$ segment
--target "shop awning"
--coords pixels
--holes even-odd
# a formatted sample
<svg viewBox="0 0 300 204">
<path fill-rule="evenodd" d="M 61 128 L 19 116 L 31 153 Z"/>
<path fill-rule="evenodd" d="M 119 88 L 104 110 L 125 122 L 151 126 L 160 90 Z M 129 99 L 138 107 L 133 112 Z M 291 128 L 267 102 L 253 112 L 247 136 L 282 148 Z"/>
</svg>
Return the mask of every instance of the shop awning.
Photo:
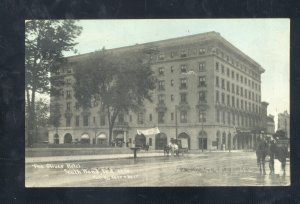
<svg viewBox="0 0 300 204">
<path fill-rule="evenodd" d="M 106 135 L 102 133 L 98 135 L 97 138 L 100 139 L 106 139 Z"/>
<path fill-rule="evenodd" d="M 87 134 L 83 134 L 81 137 L 81 139 L 89 139 L 89 135 Z"/>
<path fill-rule="evenodd" d="M 116 137 L 116 139 L 123 139 L 124 138 L 123 134 L 118 134 Z"/>
</svg>

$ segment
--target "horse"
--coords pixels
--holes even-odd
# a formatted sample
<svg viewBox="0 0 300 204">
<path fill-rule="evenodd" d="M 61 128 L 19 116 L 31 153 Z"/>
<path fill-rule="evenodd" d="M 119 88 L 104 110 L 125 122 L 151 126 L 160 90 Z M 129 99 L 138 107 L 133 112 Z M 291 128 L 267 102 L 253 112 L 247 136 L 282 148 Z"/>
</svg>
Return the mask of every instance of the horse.
<svg viewBox="0 0 300 204">
<path fill-rule="evenodd" d="M 275 158 L 279 160 L 281 164 L 281 170 L 283 171 L 283 175 L 285 175 L 286 159 L 286 158 L 288 155 L 288 149 L 286 144 L 281 144 L 277 142 L 279 141 L 272 140 L 268 142 L 269 149 L 268 154 L 270 157 L 269 167 L 270 169 L 270 174 L 274 174 L 275 169 L 274 168 L 274 160 Z"/>
<path fill-rule="evenodd" d="M 258 141 L 256 150 L 257 164 L 258 165 L 260 170 L 260 174 L 264 173 L 263 174 L 265 175 L 266 174 L 265 167 L 265 159 L 268 153 L 268 145 L 266 141 L 264 139 L 260 138 Z"/>
</svg>

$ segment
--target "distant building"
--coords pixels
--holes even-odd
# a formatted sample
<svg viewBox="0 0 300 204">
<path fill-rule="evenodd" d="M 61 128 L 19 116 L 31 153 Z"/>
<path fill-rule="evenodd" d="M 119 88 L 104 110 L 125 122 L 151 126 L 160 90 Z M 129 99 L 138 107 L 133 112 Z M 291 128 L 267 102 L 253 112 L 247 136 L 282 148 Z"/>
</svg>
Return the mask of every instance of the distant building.
<svg viewBox="0 0 300 204">
<path fill-rule="evenodd" d="M 274 116 L 272 115 L 268 115 L 267 120 L 267 133 L 270 134 L 274 134 L 275 132 L 275 127 Z"/>
<path fill-rule="evenodd" d="M 149 143 L 150 149 L 161 149 L 173 138 L 186 139 L 189 149 L 219 149 L 223 147 L 234 149 L 254 148 L 258 130 L 260 130 L 262 122 L 261 93 L 261 75 L 265 70 L 256 62 L 222 37 L 219 33 L 213 32 L 200 34 L 118 48 L 109 50 L 114 53 L 119 54 L 134 52 L 141 52 L 148 47 L 153 47 L 159 52 L 151 57 L 151 67 L 157 79 L 157 88 L 153 92 L 153 103 L 146 102 L 143 111 L 136 113 L 132 112 L 120 114 L 113 130 L 113 139 L 128 143 L 143 144 Z M 95 101 L 92 108 L 88 111 L 82 110 L 77 104 L 72 86 L 75 82 L 73 77 L 72 64 L 81 61 L 88 60 L 89 53 L 67 58 L 69 65 L 61 68 L 59 73 L 53 73 L 51 77 L 64 77 L 66 83 L 62 88 L 62 95 L 58 97 L 51 96 L 51 103 L 60 103 L 62 108 L 61 126 L 56 129 L 52 128 L 49 133 L 49 142 L 59 144 L 77 142 L 106 145 L 108 141 L 108 123 L 106 114 L 99 111 L 100 102 Z M 137 129 L 144 129 L 158 127 L 160 134 L 149 136 L 137 136 Z"/>
<path fill-rule="evenodd" d="M 279 113 L 278 116 L 278 126 L 277 130 L 282 130 L 286 132 L 288 138 L 290 138 L 290 116 L 287 111 L 284 111 L 284 113 Z"/>
</svg>

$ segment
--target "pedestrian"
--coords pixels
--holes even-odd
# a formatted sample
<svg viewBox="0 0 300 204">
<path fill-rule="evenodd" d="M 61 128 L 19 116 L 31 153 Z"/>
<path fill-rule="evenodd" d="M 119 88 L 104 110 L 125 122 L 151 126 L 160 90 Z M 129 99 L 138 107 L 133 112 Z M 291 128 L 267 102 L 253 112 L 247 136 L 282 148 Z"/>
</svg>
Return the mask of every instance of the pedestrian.
<svg viewBox="0 0 300 204">
<path fill-rule="evenodd" d="M 269 153 L 270 159 L 269 161 L 270 175 L 273 174 L 274 174 L 275 170 L 274 163 L 275 157 L 276 147 L 275 140 L 274 140 L 271 138 L 269 145 Z"/>
</svg>

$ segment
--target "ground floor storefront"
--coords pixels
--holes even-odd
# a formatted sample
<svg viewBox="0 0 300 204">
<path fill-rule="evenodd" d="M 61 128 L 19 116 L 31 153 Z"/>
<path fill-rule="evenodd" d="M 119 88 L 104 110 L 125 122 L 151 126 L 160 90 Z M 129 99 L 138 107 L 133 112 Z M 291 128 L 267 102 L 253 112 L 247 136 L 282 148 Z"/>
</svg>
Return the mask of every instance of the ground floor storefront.
<svg viewBox="0 0 300 204">
<path fill-rule="evenodd" d="M 194 150 L 226 150 L 249 149 L 254 149 L 255 147 L 257 138 L 260 134 L 255 134 L 248 130 L 240 130 L 233 127 L 215 126 L 179 126 L 177 129 L 177 137 L 176 134 L 176 129 L 173 127 L 158 127 L 160 133 L 147 135 L 141 134 L 137 134 L 137 129 L 148 129 L 146 128 L 135 128 L 131 127 L 125 128 L 117 128 L 113 130 L 111 138 L 111 143 L 109 146 L 109 133 L 108 129 L 97 129 L 79 128 L 75 129 L 69 128 L 60 128 L 56 130 L 49 130 L 49 144 L 88 144 L 102 146 L 125 147 L 140 147 L 149 146 L 149 150 L 162 150 L 173 139 L 179 139 L 186 148 Z"/>
</svg>

